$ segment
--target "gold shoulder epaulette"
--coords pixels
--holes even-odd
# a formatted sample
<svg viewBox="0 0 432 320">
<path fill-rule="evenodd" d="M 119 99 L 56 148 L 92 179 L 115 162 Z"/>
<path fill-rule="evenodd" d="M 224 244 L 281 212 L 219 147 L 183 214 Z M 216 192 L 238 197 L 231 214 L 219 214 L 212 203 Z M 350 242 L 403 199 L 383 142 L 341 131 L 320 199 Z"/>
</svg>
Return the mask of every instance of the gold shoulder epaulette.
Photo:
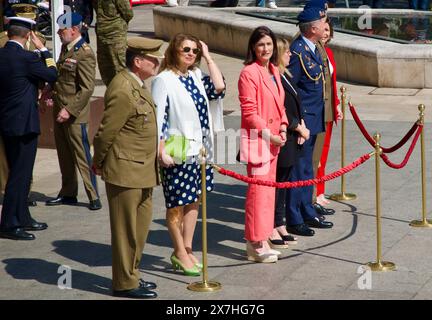
<svg viewBox="0 0 432 320">
<path fill-rule="evenodd" d="M 86 43 L 85 43 L 81 46 L 85 49 L 83 50 L 89 50 L 92 48 Z"/>
<path fill-rule="evenodd" d="M 46 66 L 49 67 L 56 67 L 56 64 L 53 58 L 48 58 L 46 59 L 45 60 Z"/>
</svg>

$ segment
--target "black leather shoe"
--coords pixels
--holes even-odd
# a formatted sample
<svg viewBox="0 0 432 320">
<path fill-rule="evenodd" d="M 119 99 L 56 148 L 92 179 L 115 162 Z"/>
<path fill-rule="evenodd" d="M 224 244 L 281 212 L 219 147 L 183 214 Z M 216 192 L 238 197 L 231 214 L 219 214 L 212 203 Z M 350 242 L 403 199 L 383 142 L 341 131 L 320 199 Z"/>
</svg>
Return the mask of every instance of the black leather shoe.
<svg viewBox="0 0 432 320">
<path fill-rule="evenodd" d="M 46 223 L 34 221 L 29 225 L 22 228 L 26 231 L 39 231 L 44 230 L 48 228 L 48 225 Z"/>
<path fill-rule="evenodd" d="M 320 221 L 325 221 L 326 219 L 324 215 L 318 214 L 317 213 L 317 217 L 318 217 Z"/>
<path fill-rule="evenodd" d="M 316 228 L 331 228 L 333 227 L 333 223 L 328 221 L 322 221 L 318 218 L 316 218 L 312 220 L 306 220 L 305 222 L 309 227 Z"/>
<path fill-rule="evenodd" d="M 297 235 L 306 236 L 313 236 L 315 233 L 315 231 L 311 229 L 305 224 L 297 224 L 299 225 L 287 226 L 286 228 L 289 233 L 292 233 Z"/>
<path fill-rule="evenodd" d="M 98 210 L 102 208 L 102 205 L 99 199 L 95 199 L 97 200 L 91 200 L 89 204 L 89 207 L 87 207 L 91 210 Z"/>
<path fill-rule="evenodd" d="M 334 209 L 326 208 L 321 205 L 317 203 L 314 203 L 313 206 L 315 209 L 317 213 L 317 214 L 322 215 L 332 215 L 336 212 L 335 211 Z"/>
<path fill-rule="evenodd" d="M 32 234 L 28 233 L 22 228 L 13 228 L 15 229 L 4 230 L 0 230 L 0 238 L 16 240 L 35 240 L 35 236 Z"/>
<path fill-rule="evenodd" d="M 148 290 L 148 289 L 140 287 L 134 289 L 128 290 L 117 291 L 113 291 L 113 296 L 118 297 L 141 299 L 155 298 L 157 297 L 157 293 L 153 291 Z"/>
<path fill-rule="evenodd" d="M 36 201 L 28 200 L 27 202 L 28 206 L 33 207 L 37 206 L 37 202 Z"/>
<path fill-rule="evenodd" d="M 46 205 L 48 206 L 65 205 L 73 205 L 77 204 L 77 198 L 75 197 L 61 196 L 57 196 L 59 197 L 46 201 Z"/>
<path fill-rule="evenodd" d="M 157 288 L 157 285 L 153 282 L 147 281 L 143 281 L 145 280 L 141 279 L 140 278 L 139 283 L 140 288 L 144 288 L 146 289 L 153 290 Z"/>
</svg>

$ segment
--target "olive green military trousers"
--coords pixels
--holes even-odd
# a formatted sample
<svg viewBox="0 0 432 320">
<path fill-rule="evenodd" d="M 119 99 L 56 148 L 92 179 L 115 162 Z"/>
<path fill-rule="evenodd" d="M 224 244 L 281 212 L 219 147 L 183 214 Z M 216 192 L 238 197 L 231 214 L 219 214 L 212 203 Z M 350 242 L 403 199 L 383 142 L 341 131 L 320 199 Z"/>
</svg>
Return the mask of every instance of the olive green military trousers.
<svg viewBox="0 0 432 320">
<path fill-rule="evenodd" d="M 150 224 L 152 220 L 152 192 L 153 188 L 136 189 L 117 186 L 106 182 L 106 191 L 109 205 L 111 234 L 112 258 L 112 272 L 113 290 L 128 290 L 138 288 L 140 276 L 139 267 L 142 254 L 148 234 Z"/>
<path fill-rule="evenodd" d="M 58 196 L 77 197 L 78 193 L 78 182 L 76 168 L 78 168 L 83 181 L 85 190 L 89 200 L 95 200 L 99 198 L 97 187 L 96 177 L 91 169 L 92 157 L 90 151 L 90 146 L 88 136 L 88 127 L 86 123 L 79 124 L 59 123 L 54 120 L 54 133 L 57 152 L 62 179 L 62 186 Z"/>
<path fill-rule="evenodd" d="M 108 86 L 111 81 L 117 73 L 126 68 L 126 57 L 127 39 L 126 35 L 122 38 L 116 38 L 115 43 L 111 40 L 108 42 L 101 40 L 98 36 L 97 41 L 97 60 L 98 66 L 103 83 Z"/>
</svg>

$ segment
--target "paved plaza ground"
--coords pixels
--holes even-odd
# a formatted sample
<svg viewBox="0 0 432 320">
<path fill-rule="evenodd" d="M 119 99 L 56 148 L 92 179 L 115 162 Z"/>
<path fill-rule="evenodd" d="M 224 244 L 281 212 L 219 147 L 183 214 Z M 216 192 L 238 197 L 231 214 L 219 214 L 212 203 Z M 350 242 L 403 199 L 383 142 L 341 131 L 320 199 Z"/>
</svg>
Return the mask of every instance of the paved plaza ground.
<svg viewBox="0 0 432 320">
<path fill-rule="evenodd" d="M 363 263 L 376 260 L 375 177 L 374 161 L 370 160 L 346 176 L 346 190 L 359 196 L 356 201 L 331 203 L 337 214 L 327 219 L 336 225 L 330 230 L 317 229 L 315 237 L 299 237 L 299 243 L 286 250 L 276 264 L 258 264 L 247 261 L 243 236 L 246 184 L 215 174 L 216 190 L 208 195 L 208 246 L 209 278 L 222 283 L 222 290 L 212 293 L 198 293 L 185 289 L 189 283 L 201 279 L 188 277 L 171 269 L 169 258 L 172 252 L 171 243 L 165 224 L 164 201 L 160 186 L 154 191 L 154 217 L 141 265 L 143 279 L 157 282 L 159 299 L 187 300 L 204 299 L 290 300 L 295 299 L 432 299 L 432 229 L 415 229 L 409 226 L 410 221 L 421 217 L 420 149 L 418 144 L 408 165 L 401 170 L 393 170 L 382 164 L 382 239 L 384 260 L 393 261 L 397 266 L 396 271 L 372 274 L 368 281 L 358 272 Z M 55 150 L 39 149 L 34 174 L 33 197 L 39 204 L 30 210 L 36 220 L 47 222 L 50 227 L 45 231 L 36 233 L 36 241 L 20 242 L 0 239 L 0 299 L 111 299 L 111 261 L 109 215 L 104 183 L 99 179 L 99 185 L 103 209 L 99 211 L 88 211 L 87 199 L 80 183 L 79 206 L 45 207 L 44 200 L 57 195 L 61 181 Z M 431 208 L 431 193 L 432 125 L 432 90 L 378 88 L 339 82 L 346 86 L 353 103 L 358 106 L 358 112 L 370 132 L 379 131 L 383 134 L 383 145 L 390 146 L 400 140 L 418 117 L 417 105 L 423 102 L 426 106 L 427 199 Z M 214 53 L 214 58 L 227 79 L 227 96 L 224 103 L 226 128 L 239 129 L 240 115 L 237 94 L 237 79 L 242 66 L 242 59 Z M 347 163 L 372 150 L 350 117 L 347 113 L 346 152 Z M 153 36 L 152 6 L 143 6 L 135 8 L 135 16 L 130 26 L 130 35 Z M 340 168 L 340 127 L 334 130 L 327 172 Z M 69 266 L 72 271 L 72 290 L 61 290 L 58 286 L 59 266 Z M 195 240 L 195 249 L 201 257 L 201 220 L 198 221 Z M 326 194 L 340 191 L 340 179 L 327 183 Z M 407 151 L 406 146 L 390 157 L 393 161 L 400 162 Z M 224 167 L 245 174 L 245 166 L 238 164 L 231 164 Z M 102 96 L 105 88 L 99 85 L 93 95 Z M 95 47 L 95 37 L 92 29 L 92 46 Z"/>
</svg>

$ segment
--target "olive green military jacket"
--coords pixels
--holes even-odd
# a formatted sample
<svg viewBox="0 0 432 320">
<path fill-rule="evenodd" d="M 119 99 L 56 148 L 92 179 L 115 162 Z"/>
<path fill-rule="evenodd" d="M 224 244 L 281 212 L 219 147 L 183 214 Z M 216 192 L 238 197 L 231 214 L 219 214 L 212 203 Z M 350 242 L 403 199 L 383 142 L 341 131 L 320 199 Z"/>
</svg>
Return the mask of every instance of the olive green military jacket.
<svg viewBox="0 0 432 320">
<path fill-rule="evenodd" d="M 128 23 L 133 17 L 133 12 L 131 8 L 129 0 L 99 0 L 94 2 L 94 7 L 96 11 L 97 18 L 96 27 L 96 32 L 99 39 L 108 42 L 115 42 L 115 38 L 124 37 L 128 29 Z"/>
<path fill-rule="evenodd" d="M 131 188 L 149 188 L 159 184 L 157 156 L 157 131 L 156 108 L 152 98 L 148 90 L 140 86 L 138 82 L 129 73 L 128 69 L 124 69 L 113 78 L 105 94 L 105 110 L 101 124 L 93 142 L 94 146 L 94 153 L 93 162 L 95 166 L 102 169 L 102 180 L 114 185 Z"/>
<path fill-rule="evenodd" d="M 328 56 L 323 43 L 320 40 L 316 45 L 324 63 L 324 75 L 325 83 L 324 87 L 325 93 L 325 119 L 324 117 L 325 122 L 332 122 L 334 119 L 332 101 L 333 97 L 332 92 L 332 83 L 330 71 L 329 64 Z"/>
<path fill-rule="evenodd" d="M 62 45 L 62 50 L 57 63 L 58 74 L 58 78 L 53 88 L 53 98 L 54 104 L 53 113 L 55 117 L 63 107 L 67 109 L 70 114 L 74 117 L 69 123 L 88 123 L 89 119 L 90 103 L 90 99 L 93 93 L 95 85 L 96 62 L 96 58 L 93 51 L 83 38 L 75 46 L 66 52 L 66 45 Z"/>
</svg>

